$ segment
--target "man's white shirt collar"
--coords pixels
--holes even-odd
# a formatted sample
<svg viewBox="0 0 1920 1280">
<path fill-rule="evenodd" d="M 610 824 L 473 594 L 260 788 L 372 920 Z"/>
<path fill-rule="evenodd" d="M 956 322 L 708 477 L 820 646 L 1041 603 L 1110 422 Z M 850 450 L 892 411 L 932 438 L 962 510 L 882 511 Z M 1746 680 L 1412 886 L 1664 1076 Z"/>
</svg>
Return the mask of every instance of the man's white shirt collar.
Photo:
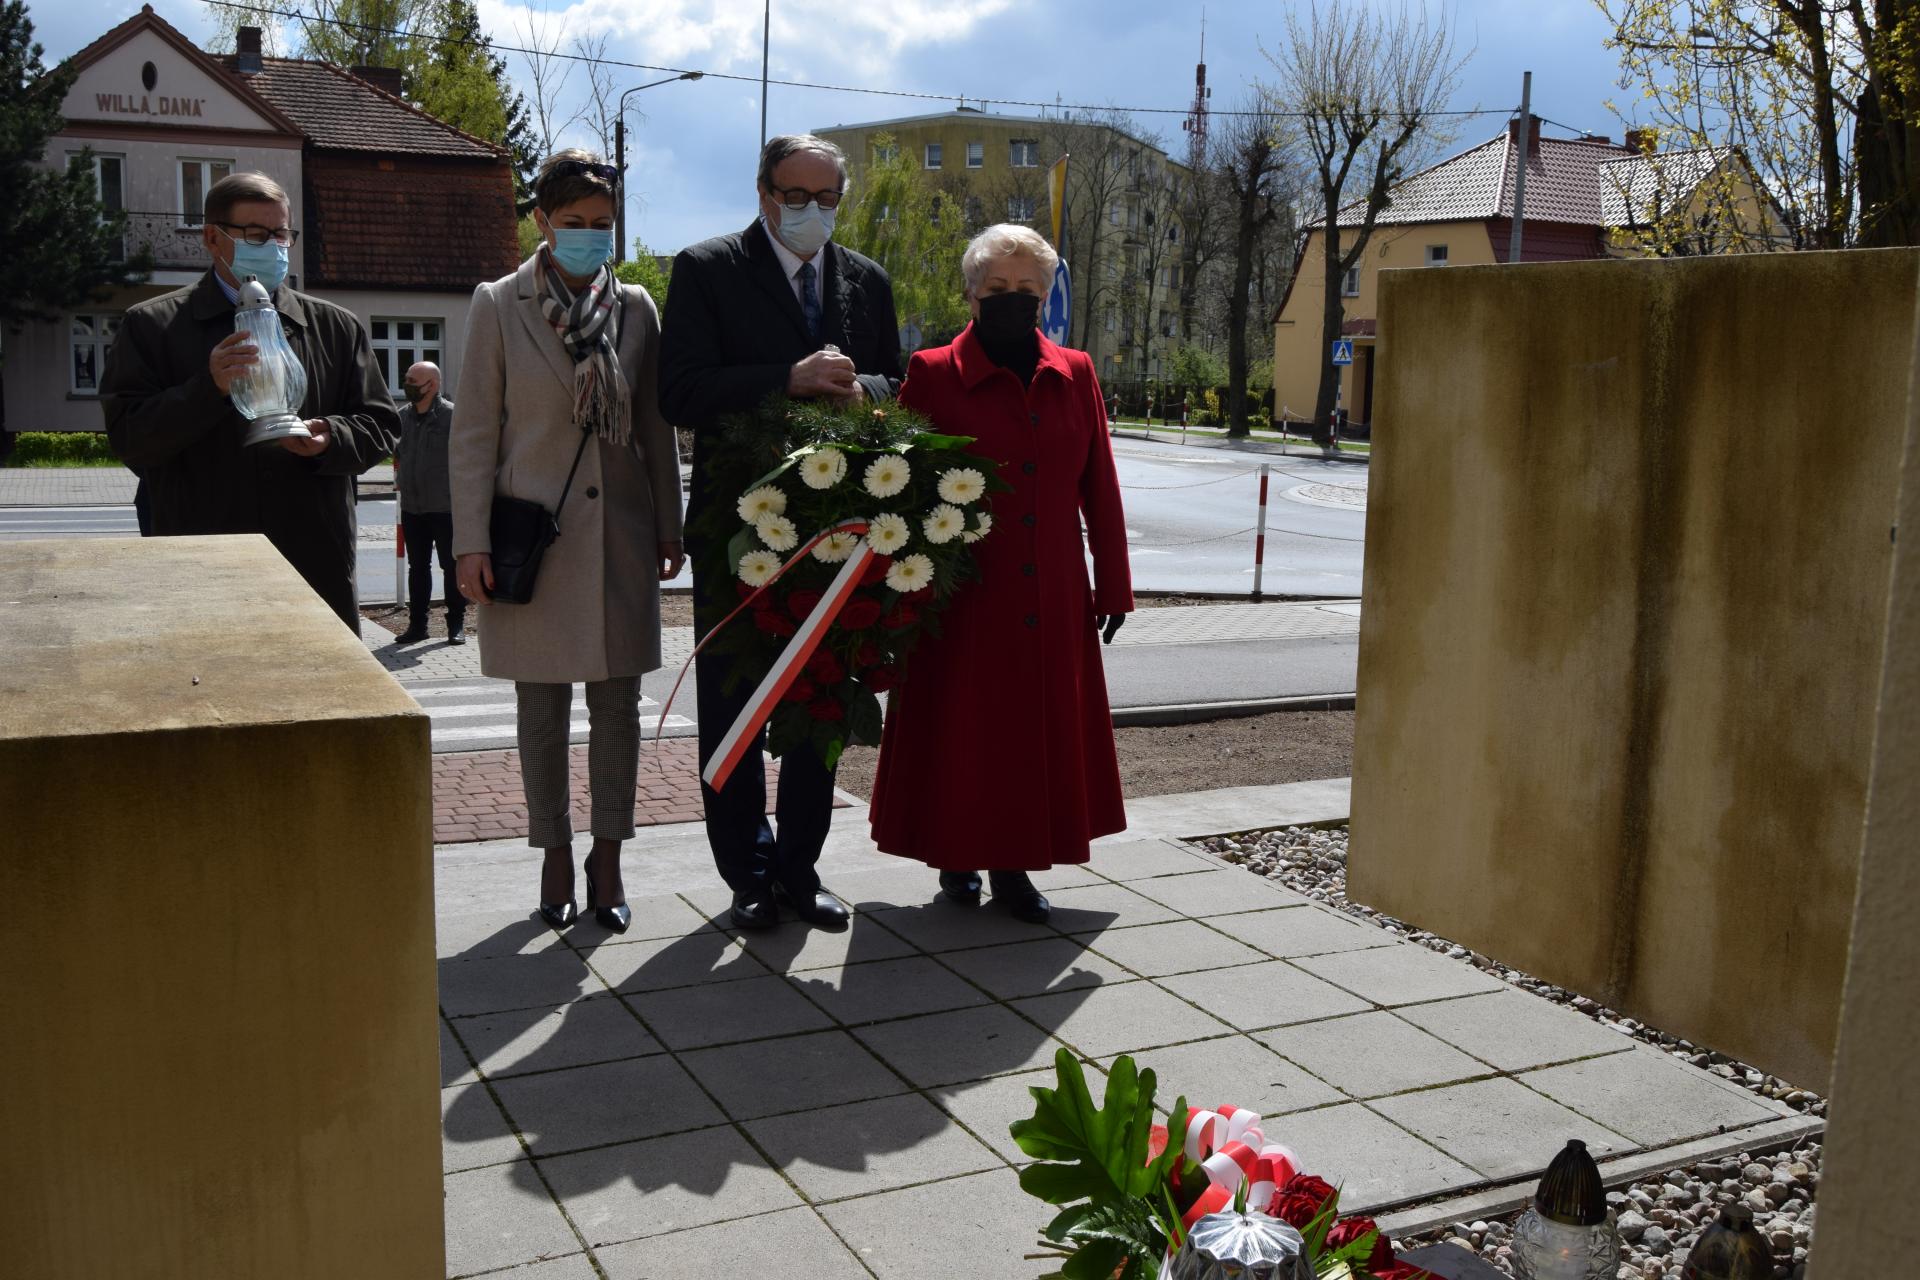
<svg viewBox="0 0 1920 1280">
<path fill-rule="evenodd" d="M 813 262 L 815 269 L 816 292 L 822 292 L 824 283 L 824 245 L 809 259 L 801 259 L 787 247 L 763 215 L 762 225 L 781 265 L 786 277 L 795 289 L 796 299 L 800 298 L 800 286 L 797 275 L 803 262 Z"/>
</svg>

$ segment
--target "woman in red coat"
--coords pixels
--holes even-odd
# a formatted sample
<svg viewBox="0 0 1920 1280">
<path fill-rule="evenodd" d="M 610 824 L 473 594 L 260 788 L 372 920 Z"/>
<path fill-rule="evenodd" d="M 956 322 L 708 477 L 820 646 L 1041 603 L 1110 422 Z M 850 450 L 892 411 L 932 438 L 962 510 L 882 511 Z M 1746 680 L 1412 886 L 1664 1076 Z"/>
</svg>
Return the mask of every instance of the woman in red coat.
<svg viewBox="0 0 1920 1280">
<path fill-rule="evenodd" d="M 973 323 L 947 347 L 914 354 L 899 399 L 945 432 L 976 437 L 971 449 L 1014 486 L 994 499 L 992 529 L 975 548 L 982 579 L 961 589 L 942 619 L 943 636 L 924 639 L 910 660 L 906 682 L 891 694 L 871 810 L 872 835 L 881 850 L 922 861 L 939 870 L 942 891 L 966 905 L 980 902 L 980 869 L 990 871 L 993 897 L 1022 919 L 1045 920 L 1049 907 L 1026 873 L 1088 860 L 1091 839 L 1125 829 L 1125 817 L 1098 639 L 1104 624 L 1108 641 L 1133 605 L 1124 518 L 1101 392 L 1089 356 L 1048 342 L 1035 328 L 1040 302 L 1050 288 L 1058 256 L 1042 237 L 1022 226 L 989 227 L 968 246 L 962 262 Z M 1081 533 L 1083 517 L 1095 568 L 1090 588 Z"/>
</svg>

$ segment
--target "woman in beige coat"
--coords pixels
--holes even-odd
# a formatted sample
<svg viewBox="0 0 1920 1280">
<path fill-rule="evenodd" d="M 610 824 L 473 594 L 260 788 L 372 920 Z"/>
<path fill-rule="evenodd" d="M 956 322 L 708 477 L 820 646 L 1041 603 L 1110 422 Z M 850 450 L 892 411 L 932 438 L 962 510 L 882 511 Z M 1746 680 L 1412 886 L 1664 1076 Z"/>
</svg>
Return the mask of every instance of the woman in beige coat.
<svg viewBox="0 0 1920 1280">
<path fill-rule="evenodd" d="M 449 450 L 458 590 L 484 607 L 479 633 L 483 674 L 515 680 L 518 737 L 531 845 L 545 850 L 539 915 L 559 929 L 575 918 L 568 758 L 572 685 L 584 682 L 590 722 L 588 748 L 593 845 L 584 867 L 589 908 L 604 927 L 624 933 L 629 921 L 619 863 L 622 842 L 633 835 L 639 736 L 639 677 L 660 667 L 660 581 L 677 576 L 683 565 L 680 476 L 674 434 L 656 408 L 659 318 L 646 290 L 617 282 L 610 271 L 617 172 L 589 152 L 564 150 L 546 161 L 534 186 L 543 245 L 513 274 L 476 289 L 471 309 Z M 493 579 L 489 522 L 495 495 L 526 499 L 555 511 L 577 452 L 581 460 L 556 521 L 563 533 L 547 549 L 530 603 L 490 602 Z"/>
</svg>

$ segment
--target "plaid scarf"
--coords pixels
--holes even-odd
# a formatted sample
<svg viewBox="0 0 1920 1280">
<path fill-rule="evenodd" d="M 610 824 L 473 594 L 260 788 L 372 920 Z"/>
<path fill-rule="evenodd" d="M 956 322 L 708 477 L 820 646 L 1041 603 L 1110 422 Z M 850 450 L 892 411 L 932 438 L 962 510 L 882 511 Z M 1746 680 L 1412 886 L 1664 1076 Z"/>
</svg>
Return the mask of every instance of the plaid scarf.
<svg viewBox="0 0 1920 1280">
<path fill-rule="evenodd" d="M 573 424 L 619 446 L 628 445 L 631 435 L 631 418 L 628 388 L 617 358 L 620 315 L 620 292 L 609 267 L 603 265 L 577 296 L 571 293 L 557 270 L 552 269 L 548 250 L 542 245 L 535 262 L 536 291 L 543 316 L 551 324 L 574 363 L 575 377 Z"/>
</svg>

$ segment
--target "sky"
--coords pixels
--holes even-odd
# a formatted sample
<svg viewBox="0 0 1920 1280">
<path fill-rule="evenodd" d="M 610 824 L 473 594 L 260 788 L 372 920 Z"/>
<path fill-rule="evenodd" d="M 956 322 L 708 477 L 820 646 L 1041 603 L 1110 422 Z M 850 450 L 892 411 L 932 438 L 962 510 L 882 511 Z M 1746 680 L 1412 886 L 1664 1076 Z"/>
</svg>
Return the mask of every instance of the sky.
<svg viewBox="0 0 1920 1280">
<path fill-rule="evenodd" d="M 775 85 L 767 97 L 770 134 L 950 110 L 961 100 L 998 99 L 1170 110 L 1135 118 L 1175 153 L 1183 148 L 1180 120 L 1192 96 L 1205 10 L 1205 48 L 1214 109 L 1231 109 L 1253 81 L 1273 76 L 1265 54 L 1285 38 L 1285 14 L 1307 8 L 1281 0 L 903 0 L 885 4 L 824 0 L 772 0 L 771 76 L 779 80 L 938 94 L 933 101 Z M 482 19 L 497 45 L 526 45 L 530 25 L 549 42 L 606 36 L 606 57 L 630 62 L 754 77 L 751 83 L 713 78 L 652 88 L 629 98 L 629 232 L 660 254 L 748 224 L 755 214 L 753 178 L 760 133 L 760 74 L 763 0 L 478 0 Z M 1619 89 L 1617 57 L 1604 47 L 1608 26 L 1593 0 L 1457 0 L 1448 7 L 1458 47 L 1468 57 L 1453 107 L 1498 112 L 1456 122 L 1461 147 L 1494 135 L 1519 101 L 1523 71 L 1532 70 L 1534 112 L 1571 130 L 1622 136 L 1623 122 L 1605 105 L 1614 98 L 1630 109 L 1632 95 Z M 50 61 L 70 54 L 140 9 L 139 0 L 29 0 L 29 13 Z M 155 11 L 200 44 L 211 38 L 213 11 L 201 0 L 153 0 Z M 661 72 L 617 67 L 619 88 L 645 84 Z M 585 70 L 573 71 L 562 114 L 579 106 Z M 527 89 L 526 60 L 508 51 L 509 72 Z M 1335 0 L 1343 4 L 1400 4 L 1402 0 Z M 589 141 L 577 127 L 563 141 Z M 1028 116 L 1030 108 L 988 107 Z"/>
</svg>

